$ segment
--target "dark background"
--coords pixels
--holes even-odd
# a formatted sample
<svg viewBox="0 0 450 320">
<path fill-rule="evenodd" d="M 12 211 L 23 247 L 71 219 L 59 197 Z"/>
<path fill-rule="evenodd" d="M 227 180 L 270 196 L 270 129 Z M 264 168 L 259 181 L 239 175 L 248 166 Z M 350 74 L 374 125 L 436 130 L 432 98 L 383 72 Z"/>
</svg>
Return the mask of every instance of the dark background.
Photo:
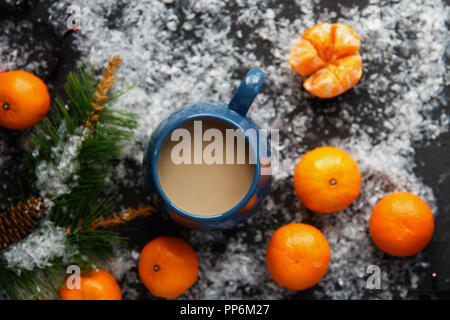
<svg viewBox="0 0 450 320">
<path fill-rule="evenodd" d="M 422 143 L 415 145 L 417 166 L 414 173 L 433 189 L 439 210 L 436 220 L 436 228 L 434 237 L 425 250 L 427 260 L 431 262 L 431 267 L 423 272 L 419 290 L 409 293 L 409 298 L 450 298 L 450 203 L 449 199 L 450 189 L 450 177 L 449 173 L 450 155 L 450 133 L 448 132 L 429 142 L 426 145 Z M 48 4 L 37 1 L 16 1 L 17 5 L 10 5 L 11 1 L 0 0 L 0 30 L 6 21 L 19 21 L 26 20 L 30 22 L 29 32 L 17 34 L 15 40 L 19 47 L 32 52 L 27 63 L 31 62 L 35 59 L 43 59 L 47 60 L 47 66 L 38 70 L 38 74 L 49 86 L 53 98 L 57 93 L 61 95 L 61 88 L 67 73 L 75 67 L 80 54 L 70 45 L 74 39 L 73 32 L 69 31 L 64 33 L 54 29 L 48 21 Z M 4 210 L 12 201 L 15 193 L 16 177 L 19 169 L 18 164 L 29 136 L 29 131 L 10 131 L 0 127 L 0 148 L 2 152 L 1 156 L 4 160 L 0 173 L 0 210 Z M 175 234 L 179 233 L 179 227 L 172 223 L 166 221 L 155 215 L 148 219 L 142 219 L 129 224 L 124 234 L 130 237 L 129 248 L 142 247 L 149 239 L 162 233 Z M 122 194 L 127 194 L 126 205 L 137 204 L 144 196 L 143 191 L 129 190 L 123 190 Z M 321 6 L 327 8 L 331 11 L 339 11 L 339 6 L 336 1 L 321 1 Z M 311 289 L 293 296 L 291 298 L 313 298 Z M 239 227 L 223 232 L 225 239 L 232 238 L 234 234 L 240 231 Z M 44 49 L 39 45 L 39 52 L 33 52 L 33 42 L 45 43 Z M 257 49 L 256 54 L 264 56 L 264 43 Z M 141 170 L 133 161 L 128 164 L 137 172 Z M 145 288 L 141 287 L 142 292 L 140 297 L 148 298 Z M 361 7 L 366 6 L 368 1 L 355 1 Z M 450 89 L 446 86 L 445 93 L 447 102 L 450 93 Z M 448 105 L 440 105 L 448 114 L 450 110 Z M 286 15 L 292 14 L 286 5 Z M 26 66 L 17 65 L 18 69 Z M 436 277 L 431 276 L 434 271 Z M 220 244 L 217 250 L 221 251 Z M 0 37 L 4 36 L 0 31 Z M 141 232 L 135 232 L 136 228 Z"/>
</svg>

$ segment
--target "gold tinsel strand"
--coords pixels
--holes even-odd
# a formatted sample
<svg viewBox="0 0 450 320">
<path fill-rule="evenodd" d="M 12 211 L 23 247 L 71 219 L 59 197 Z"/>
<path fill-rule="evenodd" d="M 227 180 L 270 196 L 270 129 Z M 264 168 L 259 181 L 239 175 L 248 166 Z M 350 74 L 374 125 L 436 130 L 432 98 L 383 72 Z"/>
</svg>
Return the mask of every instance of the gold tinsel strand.
<svg viewBox="0 0 450 320">
<path fill-rule="evenodd" d="M 45 205 L 41 197 L 24 202 L 20 202 L 9 207 L 6 212 L 0 213 L 0 251 L 10 246 L 11 245 L 20 241 L 31 232 L 31 231 L 39 222 L 43 218 L 45 210 Z"/>
<path fill-rule="evenodd" d="M 107 101 L 108 97 L 108 92 L 111 88 L 114 83 L 114 73 L 122 62 L 124 60 L 118 56 L 114 56 L 108 63 L 107 67 L 103 74 L 102 78 L 94 94 L 94 98 L 91 105 L 94 110 L 90 114 L 90 119 L 85 121 L 86 127 L 92 129 L 92 124 L 97 122 L 99 118 L 99 113 L 103 112 L 105 108 L 101 105 Z"/>
<path fill-rule="evenodd" d="M 99 218 L 93 221 L 89 227 L 90 230 L 94 230 L 98 228 L 108 227 L 112 227 L 120 225 L 133 220 L 139 217 L 143 217 L 148 216 L 155 212 L 154 206 L 149 205 L 147 206 L 140 206 L 136 209 L 132 208 L 128 208 L 121 212 L 112 214 L 111 216 Z"/>
</svg>

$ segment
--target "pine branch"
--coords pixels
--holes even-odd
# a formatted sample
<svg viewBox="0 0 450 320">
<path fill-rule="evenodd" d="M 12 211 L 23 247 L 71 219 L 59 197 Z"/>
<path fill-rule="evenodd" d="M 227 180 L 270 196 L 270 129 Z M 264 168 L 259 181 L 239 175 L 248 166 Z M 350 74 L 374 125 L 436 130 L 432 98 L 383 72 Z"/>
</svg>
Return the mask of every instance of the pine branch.
<svg viewBox="0 0 450 320">
<path fill-rule="evenodd" d="M 63 183 L 70 188 L 70 191 L 60 196 L 51 193 L 43 195 L 49 198 L 55 203 L 49 218 L 59 226 L 77 228 L 77 223 L 80 219 L 85 222 L 83 226 L 88 226 L 91 221 L 103 215 L 108 215 L 111 211 L 113 200 L 104 201 L 105 180 L 110 173 L 112 167 L 116 165 L 121 157 L 121 148 L 118 142 L 130 139 L 137 124 L 135 117 L 130 114 L 105 108 L 104 104 L 115 97 L 107 97 L 114 80 L 114 73 L 123 59 L 114 56 L 109 63 L 98 86 L 94 86 L 94 78 L 87 68 L 74 72 L 69 73 L 64 88 L 69 98 L 67 105 L 59 98 L 55 99 L 54 113 L 53 117 L 45 119 L 40 128 L 36 130 L 32 142 L 37 147 L 30 151 L 29 171 L 28 175 L 31 179 L 28 184 L 34 187 L 30 194 L 42 194 L 42 186 L 36 184 L 39 172 L 36 172 L 37 166 L 43 163 L 58 167 L 60 160 L 55 155 L 55 146 L 66 146 L 70 138 L 77 135 L 83 138 L 77 155 L 72 162 L 77 166 L 76 170 L 64 177 Z M 99 203 L 103 203 L 103 207 L 97 208 Z M 68 209 L 71 214 L 70 218 L 66 213 Z"/>
<path fill-rule="evenodd" d="M 134 115 L 104 107 L 125 93 L 120 93 L 116 96 L 107 96 L 114 82 L 114 73 L 122 60 L 115 56 L 109 63 L 98 86 L 92 73 L 88 67 L 69 73 L 64 88 L 68 98 L 65 103 L 59 96 L 55 99 L 49 116 L 33 129 L 31 140 L 31 148 L 24 162 L 24 168 L 18 183 L 23 193 L 20 199 L 29 199 L 41 195 L 52 204 L 46 215 L 55 225 L 66 228 L 68 232 L 67 249 L 74 252 L 69 263 L 79 265 L 83 270 L 92 267 L 99 260 L 104 260 L 112 255 L 112 242 L 124 240 L 117 233 L 104 227 L 129 221 L 132 217 L 147 215 L 150 213 L 142 209 L 132 210 L 129 218 L 119 214 L 108 218 L 114 210 L 114 195 L 105 189 L 105 180 L 122 156 L 120 143 L 132 137 L 133 129 L 138 126 Z M 68 262 L 58 258 L 51 262 L 51 266 L 31 271 L 10 266 L 0 257 L 0 288 L 13 298 L 45 298 L 55 293 L 65 274 L 65 267 Z M 31 224 L 29 229 L 23 230 L 20 240 L 31 231 Z M 14 217 L 18 223 L 17 214 L 7 216 Z M 24 228 L 29 224 L 17 223 Z M 74 145 L 72 149 L 66 151 L 66 147 Z"/>
</svg>

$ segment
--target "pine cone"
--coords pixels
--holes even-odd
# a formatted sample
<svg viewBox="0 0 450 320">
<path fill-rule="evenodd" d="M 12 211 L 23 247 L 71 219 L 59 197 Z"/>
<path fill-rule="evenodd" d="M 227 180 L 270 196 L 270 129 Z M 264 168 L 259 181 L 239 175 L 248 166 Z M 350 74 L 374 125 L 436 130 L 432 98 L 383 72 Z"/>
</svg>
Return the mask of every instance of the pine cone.
<svg viewBox="0 0 450 320">
<path fill-rule="evenodd" d="M 0 213 L 0 251 L 6 248 L 12 244 L 17 243 L 30 233 L 33 228 L 37 225 L 39 221 L 43 218 L 45 210 L 45 205 L 41 197 L 27 201 L 26 203 L 20 202 L 15 205 L 12 205 L 6 212 Z"/>
</svg>

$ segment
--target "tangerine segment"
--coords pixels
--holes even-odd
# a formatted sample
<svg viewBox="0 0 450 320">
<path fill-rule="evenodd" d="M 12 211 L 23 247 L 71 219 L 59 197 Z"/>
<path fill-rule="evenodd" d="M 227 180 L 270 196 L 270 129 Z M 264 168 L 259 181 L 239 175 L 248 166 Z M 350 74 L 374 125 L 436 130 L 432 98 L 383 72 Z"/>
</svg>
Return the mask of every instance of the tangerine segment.
<svg viewBox="0 0 450 320">
<path fill-rule="evenodd" d="M 324 67 L 326 64 L 319 56 L 316 50 L 312 44 L 308 41 L 304 39 L 300 39 L 296 46 L 292 50 L 290 54 L 289 63 L 292 69 L 300 74 L 304 76 L 309 75 Z"/>
<path fill-rule="evenodd" d="M 105 270 L 100 269 L 86 276 L 81 276 L 79 289 L 70 289 L 66 286 L 60 289 L 59 294 L 61 300 L 121 300 L 122 296 L 120 288 L 117 282 L 113 276 Z"/>
<path fill-rule="evenodd" d="M 334 51 L 332 60 L 340 59 L 345 56 L 351 55 L 355 55 L 359 54 L 359 51 L 361 43 L 358 36 L 354 30 L 348 26 L 340 23 L 333 24 L 334 28 L 333 37 L 333 47 Z"/>
<path fill-rule="evenodd" d="M 331 98 L 341 94 L 354 86 L 360 79 L 362 75 L 362 60 L 359 54 L 360 42 L 359 37 L 353 29 L 343 24 L 337 23 L 331 25 L 327 23 L 322 23 L 308 29 L 303 35 L 291 51 L 289 59 L 289 64 L 293 70 L 304 76 L 311 75 L 304 83 L 304 88 L 313 95 L 323 98 Z"/>
<path fill-rule="evenodd" d="M 340 95 L 351 88 L 358 83 L 362 75 L 362 58 L 357 54 L 356 56 L 349 56 L 336 61 L 334 64 L 329 63 L 326 67 L 318 71 L 305 80 L 303 86 L 307 91 L 316 96 L 323 98 L 331 98 Z"/>
<path fill-rule="evenodd" d="M 381 199 L 374 207 L 369 223 L 370 233 L 374 242 L 378 248 L 391 255 L 401 257 L 414 255 L 424 249 L 431 239 L 434 231 L 434 220 L 432 212 L 426 202 L 416 195 L 409 192 L 400 192 L 390 194 Z"/>
<path fill-rule="evenodd" d="M 360 55 L 351 55 L 353 56 L 348 56 L 338 60 L 333 64 L 328 65 L 330 69 L 335 74 L 344 90 L 345 91 L 353 87 L 360 79 L 362 75 L 362 60 Z"/>
<path fill-rule="evenodd" d="M 342 87 L 335 73 L 329 68 L 323 68 L 318 71 L 312 75 L 304 81 L 303 86 L 307 91 L 316 96 L 323 98 L 331 98 L 336 96 L 343 92 Z"/>
<path fill-rule="evenodd" d="M 304 290 L 315 285 L 323 278 L 327 271 L 330 258 L 330 247 L 324 235 L 316 228 L 310 225 L 299 223 L 291 223 L 280 228 L 273 234 L 269 242 L 266 253 L 266 262 L 268 270 L 273 279 L 280 285 L 292 290 Z"/>
<path fill-rule="evenodd" d="M 325 61 L 329 61 L 333 56 L 333 40 L 332 31 L 333 29 L 331 24 L 325 23 L 321 23 L 305 31 L 305 32 L 302 36 L 302 38 L 310 42 L 316 49 L 320 57 Z"/>
<path fill-rule="evenodd" d="M 181 295 L 187 290 L 196 282 L 198 273 L 198 257 L 194 250 L 186 242 L 181 239 L 173 237 L 159 237 L 147 243 L 142 252 L 139 260 L 138 267 L 139 275 L 143 283 L 152 294 L 159 297 L 168 298 L 175 298 Z"/>
</svg>

